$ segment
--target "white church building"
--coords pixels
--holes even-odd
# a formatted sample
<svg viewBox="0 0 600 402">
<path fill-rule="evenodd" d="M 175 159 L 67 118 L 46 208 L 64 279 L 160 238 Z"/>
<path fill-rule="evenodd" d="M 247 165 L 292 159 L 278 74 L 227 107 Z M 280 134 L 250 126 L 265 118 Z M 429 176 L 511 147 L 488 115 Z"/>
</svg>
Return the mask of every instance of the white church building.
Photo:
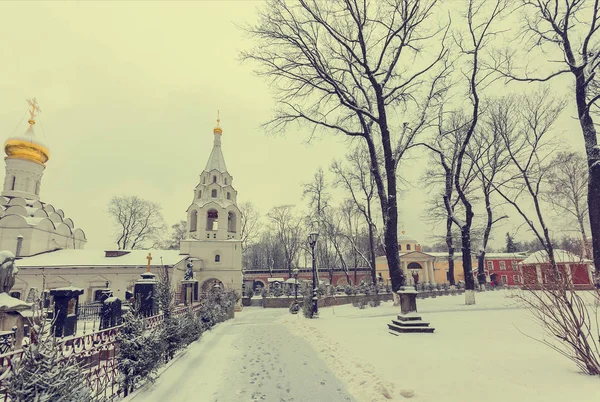
<svg viewBox="0 0 600 402">
<path fill-rule="evenodd" d="M 134 285 L 149 264 L 152 273 L 167 269 L 175 287 L 182 281 L 189 260 L 193 263 L 194 278 L 198 280 L 200 291 L 207 291 L 217 283 L 241 291 L 242 281 L 242 265 L 240 231 L 240 212 L 236 204 L 237 193 L 232 186 L 233 178 L 227 171 L 221 145 L 222 130 L 218 120 L 213 132 L 213 147 L 207 163 L 194 190 L 194 198 L 187 211 L 187 238 L 181 241 L 181 250 L 84 250 L 86 236 L 63 212 L 40 198 L 42 174 L 50 157 L 49 147 L 34 134 L 35 116 L 39 110 L 34 100 L 29 101 L 31 108 L 28 128 L 23 135 L 9 138 L 5 141 L 6 164 L 4 186 L 0 199 L 0 250 L 9 250 L 17 256 L 18 274 L 12 292 L 13 296 L 25 299 L 33 287 L 40 291 L 69 286 L 84 288 L 83 301 L 92 301 L 98 298 L 100 291 L 108 286 L 116 297 L 125 298 L 126 292 L 133 292 Z"/>
</svg>

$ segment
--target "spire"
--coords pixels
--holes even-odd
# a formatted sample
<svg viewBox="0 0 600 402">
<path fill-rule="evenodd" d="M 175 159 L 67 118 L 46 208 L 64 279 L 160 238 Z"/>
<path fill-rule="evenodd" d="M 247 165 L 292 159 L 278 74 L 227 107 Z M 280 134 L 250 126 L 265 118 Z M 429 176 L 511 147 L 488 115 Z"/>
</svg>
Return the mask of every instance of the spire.
<svg viewBox="0 0 600 402">
<path fill-rule="evenodd" d="M 205 169 L 206 171 L 217 170 L 220 172 L 226 172 L 227 170 L 221 148 L 221 142 L 222 130 L 220 126 L 219 127 L 220 119 L 219 113 L 218 111 L 217 126 L 213 129 L 214 137 L 213 148 L 209 157 L 208 162 Z"/>
<path fill-rule="evenodd" d="M 222 134 L 222 130 L 220 126 L 219 127 L 220 121 L 220 113 L 218 109 L 217 118 L 217 124 L 213 131 L 215 135 L 216 134 Z"/>
</svg>

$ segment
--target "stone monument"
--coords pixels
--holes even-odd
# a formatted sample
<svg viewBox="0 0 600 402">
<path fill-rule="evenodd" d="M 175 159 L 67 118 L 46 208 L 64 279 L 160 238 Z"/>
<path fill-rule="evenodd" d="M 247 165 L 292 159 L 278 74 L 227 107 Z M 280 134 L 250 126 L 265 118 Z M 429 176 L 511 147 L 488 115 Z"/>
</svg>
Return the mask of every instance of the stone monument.
<svg viewBox="0 0 600 402">
<path fill-rule="evenodd" d="M 150 263 L 152 259 L 151 253 L 149 253 L 147 257 L 148 263 L 146 272 L 141 275 L 142 279 L 138 280 L 135 285 L 134 292 L 134 297 L 136 306 L 140 314 L 145 317 L 146 317 L 158 314 L 158 304 L 156 290 L 157 282 L 156 275 L 150 272 Z"/>
<path fill-rule="evenodd" d="M 27 303 L 10 296 L 10 292 L 15 282 L 15 278 L 18 270 L 15 264 L 15 256 L 9 251 L 0 251 L 0 335 L 7 337 L 13 337 L 12 342 L 15 349 L 21 348 L 23 339 L 25 335 L 25 330 L 33 316 L 32 303 Z"/>
<path fill-rule="evenodd" d="M 194 303 L 198 298 L 198 280 L 193 277 L 193 265 L 192 261 L 188 261 L 187 267 L 184 278 L 181 282 L 182 285 L 183 301 L 186 306 Z"/>
<path fill-rule="evenodd" d="M 54 304 L 54 320 L 52 326 L 52 332 L 56 337 L 71 336 L 76 334 L 77 330 L 77 316 L 79 300 L 79 296 L 84 293 L 84 289 L 73 287 L 64 287 L 50 290 L 50 296 L 52 296 Z"/>
</svg>

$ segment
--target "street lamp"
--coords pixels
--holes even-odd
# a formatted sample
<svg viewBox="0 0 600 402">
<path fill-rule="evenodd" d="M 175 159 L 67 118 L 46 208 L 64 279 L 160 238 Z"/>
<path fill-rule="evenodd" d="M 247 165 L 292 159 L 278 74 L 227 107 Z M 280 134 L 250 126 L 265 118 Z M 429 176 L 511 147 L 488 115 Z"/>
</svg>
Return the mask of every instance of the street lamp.
<svg viewBox="0 0 600 402">
<path fill-rule="evenodd" d="M 315 232 L 311 232 L 308 237 L 308 242 L 311 247 L 312 262 L 313 280 L 313 316 L 318 314 L 318 300 L 317 296 L 318 284 L 314 248 L 318 239 L 319 234 Z"/>
<path fill-rule="evenodd" d="M 298 268 L 294 268 L 292 272 L 294 276 L 295 282 L 295 302 L 297 299 L 297 293 L 298 285 L 297 278 L 299 271 L 299 269 Z"/>
</svg>

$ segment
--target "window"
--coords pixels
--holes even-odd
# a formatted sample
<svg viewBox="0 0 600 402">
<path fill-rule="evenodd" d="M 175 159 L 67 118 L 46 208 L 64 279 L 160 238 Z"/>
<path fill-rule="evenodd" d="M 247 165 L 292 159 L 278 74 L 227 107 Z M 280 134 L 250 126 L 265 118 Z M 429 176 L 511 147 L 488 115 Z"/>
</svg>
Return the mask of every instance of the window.
<svg viewBox="0 0 600 402">
<path fill-rule="evenodd" d="M 196 210 L 193 210 L 190 217 L 190 232 L 195 232 L 197 229 L 198 214 Z"/>
<path fill-rule="evenodd" d="M 411 245 L 409 244 L 406 245 L 407 251 L 410 250 L 411 250 Z"/>
<path fill-rule="evenodd" d="M 217 183 L 217 177 L 215 176 L 213 176 L 213 183 Z"/>
<path fill-rule="evenodd" d="M 211 193 L 211 197 L 214 198 L 218 197 L 217 196 L 217 191 L 216 189 L 212 189 Z"/>
<path fill-rule="evenodd" d="M 226 177 L 224 180 L 224 184 L 227 185 L 228 183 L 228 181 Z"/>
<path fill-rule="evenodd" d="M 513 277 L 514 283 L 518 283 L 516 284 L 520 283 L 520 280 L 518 275 L 514 275 Z"/>
<path fill-rule="evenodd" d="M 200 191 L 198 191 L 198 195 L 197 198 L 200 199 L 202 195 L 202 192 Z"/>
<path fill-rule="evenodd" d="M 215 256 L 215 262 L 220 262 L 220 256 L 221 255 L 217 254 Z"/>
<path fill-rule="evenodd" d="M 217 233 L 213 234 L 213 238 L 217 239 L 216 238 L 216 234 Z"/>
<path fill-rule="evenodd" d="M 512 260 L 511 263 L 511 268 L 515 271 L 519 270 L 518 269 L 518 264 L 516 260 Z"/>
<path fill-rule="evenodd" d="M 12 181 L 11 190 L 15 190 L 16 178 L 17 177 L 13 176 Z"/>
<path fill-rule="evenodd" d="M 507 283 L 507 277 L 506 275 L 502 275 L 501 278 L 502 283 L 505 284 Z"/>
<path fill-rule="evenodd" d="M 36 183 L 35 194 L 38 195 L 39 195 L 40 185 L 40 181 L 37 181 Z"/>
<path fill-rule="evenodd" d="M 402 251 L 402 246 L 403 245 L 399 244 L 399 251 Z"/>
<path fill-rule="evenodd" d="M 494 269 L 493 266 L 493 262 L 491 261 L 487 261 L 488 270 L 491 271 L 495 270 Z"/>
<path fill-rule="evenodd" d="M 202 184 L 205 184 L 206 182 L 206 177 L 202 177 Z"/>
<path fill-rule="evenodd" d="M 229 192 L 227 192 L 227 199 L 230 200 L 231 198 L 231 193 Z"/>
<path fill-rule="evenodd" d="M 210 234 L 205 235 L 207 236 L 207 239 L 210 239 Z"/>
<path fill-rule="evenodd" d="M 506 270 L 506 265 L 505 261 L 501 261 L 499 262 L 500 268 L 500 270 Z"/>
</svg>

